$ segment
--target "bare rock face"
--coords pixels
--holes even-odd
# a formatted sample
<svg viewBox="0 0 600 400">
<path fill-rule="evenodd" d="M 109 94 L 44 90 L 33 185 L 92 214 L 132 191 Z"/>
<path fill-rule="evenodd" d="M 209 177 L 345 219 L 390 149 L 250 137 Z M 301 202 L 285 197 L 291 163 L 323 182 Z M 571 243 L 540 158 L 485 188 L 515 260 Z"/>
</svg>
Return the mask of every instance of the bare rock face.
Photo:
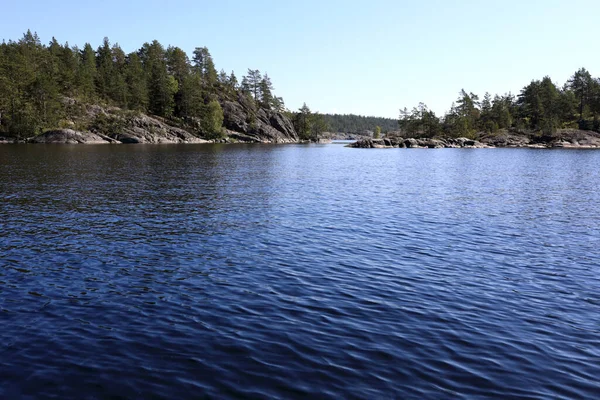
<svg viewBox="0 0 600 400">
<path fill-rule="evenodd" d="M 140 115 L 129 119 L 123 128 L 119 132 L 115 132 L 112 136 L 121 143 L 207 143 L 208 141 L 200 138 L 187 131 L 167 124 L 159 119 L 144 115 Z"/>
<path fill-rule="evenodd" d="M 128 120 L 124 127 L 115 132 L 110 132 L 106 135 L 98 132 L 83 132 L 70 129 L 63 129 L 48 131 L 40 135 L 27 140 L 28 143 L 84 144 L 136 143 L 207 143 L 208 141 L 193 135 L 185 130 L 170 126 L 157 119 L 142 115 Z"/>
<path fill-rule="evenodd" d="M 81 126 L 90 126 L 90 131 L 79 131 L 72 129 L 61 129 L 53 130 L 25 140 L 29 143 L 75 143 L 94 144 L 119 143 L 207 143 L 215 141 L 202 139 L 193 124 L 179 127 L 177 122 L 162 118 L 124 110 L 114 107 L 107 107 L 91 104 L 78 104 L 74 99 L 67 99 L 72 107 L 80 111 L 72 116 L 71 126 L 76 126 L 75 120 Z M 294 143 L 300 141 L 290 120 L 281 113 L 256 107 L 253 100 L 240 94 L 237 101 L 223 101 L 224 125 L 228 137 L 217 141 L 224 142 Z M 0 138 L 0 143 L 8 143 L 11 141 Z"/>
<path fill-rule="evenodd" d="M 106 136 L 90 132 L 82 132 L 69 129 L 61 129 L 57 130 L 48 131 L 40 135 L 27 140 L 28 143 L 44 143 L 67 144 L 103 144 L 116 143 L 117 141 Z"/>
<path fill-rule="evenodd" d="M 251 142 L 276 143 L 294 143 L 299 141 L 298 136 L 290 120 L 282 114 L 277 112 L 255 107 L 251 100 L 240 94 L 237 102 L 226 100 L 221 103 L 224 115 L 224 120 L 223 125 L 227 130 L 228 136 L 240 141 Z"/>
<path fill-rule="evenodd" d="M 600 148 L 600 133 L 592 131 L 587 131 L 576 129 L 559 129 L 551 136 L 543 136 L 538 132 L 528 132 L 522 133 L 511 131 L 503 131 L 483 137 L 482 142 L 490 146 L 497 147 L 517 147 L 540 148 Z"/>
</svg>

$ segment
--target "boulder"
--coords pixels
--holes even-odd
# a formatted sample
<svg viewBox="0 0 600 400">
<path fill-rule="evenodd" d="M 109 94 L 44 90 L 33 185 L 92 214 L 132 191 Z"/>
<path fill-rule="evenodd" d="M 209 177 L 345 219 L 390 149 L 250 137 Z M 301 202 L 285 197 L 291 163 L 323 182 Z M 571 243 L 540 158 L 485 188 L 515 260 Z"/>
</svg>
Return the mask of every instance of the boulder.
<svg viewBox="0 0 600 400">
<path fill-rule="evenodd" d="M 413 138 L 408 138 L 403 141 L 406 148 L 412 148 L 419 147 L 419 144 L 417 140 Z"/>
</svg>

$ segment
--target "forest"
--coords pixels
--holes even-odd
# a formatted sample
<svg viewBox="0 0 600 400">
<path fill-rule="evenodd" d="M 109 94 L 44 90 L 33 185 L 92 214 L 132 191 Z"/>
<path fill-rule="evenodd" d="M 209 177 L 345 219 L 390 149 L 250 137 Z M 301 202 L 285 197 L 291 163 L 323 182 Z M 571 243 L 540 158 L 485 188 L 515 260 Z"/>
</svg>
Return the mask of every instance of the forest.
<svg viewBox="0 0 600 400">
<path fill-rule="evenodd" d="M 600 78 L 594 78 L 584 67 L 573 74 L 561 88 L 547 76 L 539 80 L 533 80 L 521 90 L 517 97 L 510 93 L 492 97 L 488 92 L 481 98 L 476 94 L 462 90 L 446 115 L 439 117 L 422 102 L 411 110 L 405 108 L 400 110 L 399 125 L 403 136 L 430 138 L 435 136 L 476 138 L 486 134 L 492 134 L 500 130 L 510 130 L 521 133 L 531 132 L 536 133 L 543 139 L 554 139 L 560 129 L 575 129 L 600 131 Z"/>
<path fill-rule="evenodd" d="M 267 73 L 251 69 L 239 81 L 234 72 L 218 71 L 207 47 L 196 47 L 190 58 L 180 47 L 162 45 L 156 40 L 145 43 L 137 50 L 127 54 L 117 43 L 111 44 L 107 37 L 96 50 L 87 42 L 82 48 L 59 43 L 54 37 L 47 45 L 42 44 L 37 34 L 27 31 L 20 40 L 0 43 L 0 134 L 16 137 L 27 137 L 37 135 L 49 129 L 71 128 L 79 130 L 111 130 L 110 122 L 99 117 L 92 121 L 77 118 L 83 104 L 117 107 L 124 113 L 147 113 L 169 121 L 207 139 L 215 139 L 224 136 L 222 103 L 227 100 L 236 101 L 245 95 L 257 110 L 261 108 L 284 114 L 290 119 L 301 140 L 316 139 L 323 131 L 364 134 L 369 132 L 384 133 L 400 130 L 402 136 L 419 137 L 437 136 L 474 138 L 504 130 L 519 132 L 536 132 L 543 138 L 553 138 L 561 128 L 600 131 L 600 78 L 594 77 L 584 68 L 578 69 L 563 86 L 559 86 L 548 77 L 532 81 L 515 96 L 511 93 L 493 96 L 487 93 L 482 97 L 463 90 L 444 116 L 439 117 L 423 103 L 411 109 L 400 109 L 399 120 L 355 115 L 313 113 L 305 103 L 298 111 L 287 110 L 282 98 L 274 95 L 273 83 Z"/>
<path fill-rule="evenodd" d="M 398 120 L 389 118 L 365 116 L 350 114 L 323 114 L 324 120 L 330 132 L 348 133 L 359 134 L 364 134 L 368 132 L 373 132 L 378 125 L 381 129 L 382 133 L 398 130 Z"/>
<path fill-rule="evenodd" d="M 283 99 L 273 94 L 273 85 L 268 74 L 252 69 L 239 81 L 234 72 L 218 71 L 207 47 L 197 47 L 190 58 L 181 48 L 172 46 L 165 47 L 156 40 L 142 45 L 137 51 L 126 54 L 118 44 L 111 44 L 107 37 L 96 50 L 88 42 L 81 48 L 60 43 L 53 37 L 48 45 L 42 44 L 37 34 L 29 31 L 19 40 L 0 43 L 0 133 L 11 136 L 26 137 L 39 134 L 48 129 L 71 128 L 82 130 L 103 128 L 109 121 L 99 119 L 82 122 L 76 118 L 83 103 L 120 108 L 123 112 L 146 113 L 159 117 L 208 139 L 223 136 L 223 112 L 220 103 L 225 100 L 237 101 L 239 95 L 250 98 L 255 107 L 280 112 L 285 110 Z M 304 123 L 302 134 L 306 137 L 318 134 L 316 120 L 307 106 L 305 112 L 289 113 L 296 125 Z"/>
</svg>

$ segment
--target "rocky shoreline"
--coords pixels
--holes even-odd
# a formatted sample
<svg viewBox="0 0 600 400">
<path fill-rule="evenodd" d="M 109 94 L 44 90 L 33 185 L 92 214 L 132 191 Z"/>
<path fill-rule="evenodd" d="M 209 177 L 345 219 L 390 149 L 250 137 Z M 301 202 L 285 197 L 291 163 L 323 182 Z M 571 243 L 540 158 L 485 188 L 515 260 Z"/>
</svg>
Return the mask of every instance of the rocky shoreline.
<svg viewBox="0 0 600 400">
<path fill-rule="evenodd" d="M 404 138 L 385 138 L 377 139 L 367 138 L 347 145 L 347 147 L 358 148 L 484 148 L 488 146 L 478 141 L 465 138 L 449 139 L 426 139 Z"/>
<path fill-rule="evenodd" d="M 594 149 L 600 148 L 600 133 L 573 129 L 559 130 L 553 138 L 544 138 L 532 133 L 518 133 L 505 131 L 492 135 L 482 135 L 479 140 L 464 138 L 410 138 L 394 137 L 378 139 L 366 138 L 350 144 L 346 147 L 359 148 L 480 148 L 561 148 Z"/>
<path fill-rule="evenodd" d="M 221 103 L 223 111 L 223 136 L 216 139 L 207 139 L 201 136 L 194 127 L 194 121 L 188 121 L 184 124 L 155 116 L 127 111 L 114 107 L 106 107 L 90 104 L 80 104 L 72 99 L 66 99 L 71 107 L 80 109 L 77 115 L 72 115 L 67 122 L 71 126 L 67 128 L 49 130 L 36 136 L 25 138 L 12 138 L 0 136 L 0 144 L 19 143 L 72 144 L 129 144 L 206 143 L 298 143 L 299 139 L 292 123 L 284 114 L 275 111 L 259 108 L 247 97 L 240 95 L 237 101 L 223 100 Z M 86 126 L 90 129 L 77 129 L 76 126 Z"/>
</svg>

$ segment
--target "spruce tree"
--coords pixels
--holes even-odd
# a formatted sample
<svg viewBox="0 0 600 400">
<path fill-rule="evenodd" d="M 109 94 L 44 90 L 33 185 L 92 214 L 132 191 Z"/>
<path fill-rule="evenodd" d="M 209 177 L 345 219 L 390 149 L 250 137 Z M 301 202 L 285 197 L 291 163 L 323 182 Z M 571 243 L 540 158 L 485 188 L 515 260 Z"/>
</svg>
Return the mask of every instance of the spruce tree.
<svg viewBox="0 0 600 400">
<path fill-rule="evenodd" d="M 90 44 L 86 43 L 81 53 L 81 61 L 79 65 L 78 78 L 78 92 L 86 101 L 92 101 L 96 96 L 96 90 L 95 81 L 97 73 L 95 53 Z"/>
<path fill-rule="evenodd" d="M 146 76 L 141 60 L 138 54 L 134 52 L 128 55 L 124 73 L 128 96 L 127 97 L 127 104 L 128 108 L 141 111 L 145 111 L 148 106 L 148 90 Z"/>
</svg>

